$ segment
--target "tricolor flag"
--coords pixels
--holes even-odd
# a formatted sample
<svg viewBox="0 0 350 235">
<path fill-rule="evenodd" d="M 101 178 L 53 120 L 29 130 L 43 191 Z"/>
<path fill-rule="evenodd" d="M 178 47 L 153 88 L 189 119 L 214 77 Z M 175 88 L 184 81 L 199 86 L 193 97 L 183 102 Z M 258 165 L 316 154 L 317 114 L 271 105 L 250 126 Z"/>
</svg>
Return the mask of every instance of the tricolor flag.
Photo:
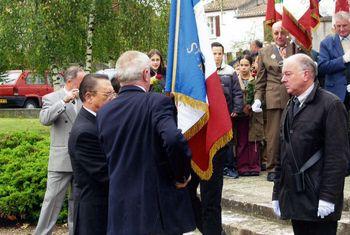
<svg viewBox="0 0 350 235">
<path fill-rule="evenodd" d="M 232 138 L 232 129 L 231 122 L 226 102 L 219 77 L 216 71 L 216 67 L 209 40 L 203 4 L 201 0 L 171 0 L 171 7 L 169 33 L 168 60 L 166 83 L 166 91 L 171 91 L 174 95 L 178 110 L 178 125 L 186 137 L 189 141 L 189 145 L 192 151 L 192 169 L 203 179 L 209 179 L 212 174 L 212 160 L 217 151 L 228 143 Z"/>
<path fill-rule="evenodd" d="M 267 5 L 266 15 L 265 19 L 265 23 L 270 26 L 276 22 L 282 19 L 283 7 L 282 0 L 268 0 Z"/>
<path fill-rule="evenodd" d="M 335 5 L 335 13 L 338 13 L 336 12 L 342 11 L 349 12 L 349 5 L 348 0 L 336 0 Z"/>
</svg>

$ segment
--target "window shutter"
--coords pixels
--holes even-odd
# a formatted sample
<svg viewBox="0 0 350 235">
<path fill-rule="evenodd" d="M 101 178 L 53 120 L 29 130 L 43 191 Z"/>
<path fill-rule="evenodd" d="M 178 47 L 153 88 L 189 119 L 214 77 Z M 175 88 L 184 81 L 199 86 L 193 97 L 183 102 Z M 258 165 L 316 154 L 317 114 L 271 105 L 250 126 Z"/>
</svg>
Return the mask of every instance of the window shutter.
<svg viewBox="0 0 350 235">
<path fill-rule="evenodd" d="M 219 37 L 220 37 L 220 16 L 218 15 L 219 16 L 215 16 L 215 26 L 216 36 Z"/>
</svg>

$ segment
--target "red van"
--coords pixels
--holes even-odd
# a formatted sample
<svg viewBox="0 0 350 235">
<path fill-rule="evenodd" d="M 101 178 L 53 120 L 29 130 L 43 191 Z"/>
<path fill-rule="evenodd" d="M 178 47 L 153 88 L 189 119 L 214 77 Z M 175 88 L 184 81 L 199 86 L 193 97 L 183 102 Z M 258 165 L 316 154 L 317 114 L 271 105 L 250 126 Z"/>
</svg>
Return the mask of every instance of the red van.
<svg viewBox="0 0 350 235">
<path fill-rule="evenodd" d="M 8 108 L 12 107 L 31 108 L 38 108 L 42 106 L 42 96 L 47 94 L 53 92 L 53 88 L 49 81 L 48 76 L 44 76 L 39 74 L 34 74 L 27 70 L 24 71 L 20 70 L 12 70 L 0 75 L 0 107 L 4 107 Z"/>
</svg>

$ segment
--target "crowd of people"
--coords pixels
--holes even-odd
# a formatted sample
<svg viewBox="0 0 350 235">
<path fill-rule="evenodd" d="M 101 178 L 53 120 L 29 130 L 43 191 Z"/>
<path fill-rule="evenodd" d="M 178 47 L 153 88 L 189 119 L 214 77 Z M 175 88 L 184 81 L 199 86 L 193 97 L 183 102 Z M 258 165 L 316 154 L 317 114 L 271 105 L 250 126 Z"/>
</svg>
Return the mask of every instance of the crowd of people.
<svg viewBox="0 0 350 235">
<path fill-rule="evenodd" d="M 321 41 L 319 56 L 312 56 L 291 40 L 288 32 L 283 29 L 281 22 L 276 22 L 272 27 L 273 43 L 264 47 L 258 39 L 251 42 L 250 49 L 245 51 L 230 64 L 224 62 L 224 45 L 214 41 L 211 46 L 232 122 L 235 137 L 213 157 L 213 174 L 209 180 L 201 180 L 191 168 L 191 152 L 185 138 L 177 126 L 175 105 L 172 99 L 164 94 L 166 71 L 165 61 L 159 50 L 153 49 L 147 54 L 135 51 L 128 51 L 121 55 L 116 64 L 116 74 L 111 83 L 107 76 L 99 74 L 85 74 L 80 67 L 70 67 L 65 73 L 65 87 L 44 97 L 40 118 L 42 124 L 51 126 L 51 140 L 47 188 L 35 234 L 51 234 L 64 200 L 66 191 L 70 191 L 68 222 L 69 234 L 181 234 L 198 228 L 204 235 L 223 235 L 221 215 L 221 201 L 224 176 L 233 179 L 245 176 L 257 176 L 263 171 L 267 170 L 267 180 L 273 182 L 272 206 L 275 214 L 283 219 L 292 219 L 294 234 L 335 234 L 342 209 L 344 180 L 350 169 L 348 112 L 350 107 L 350 13 L 339 12 L 334 15 L 335 33 Z M 196 193 L 200 186 L 200 196 Z"/>
</svg>

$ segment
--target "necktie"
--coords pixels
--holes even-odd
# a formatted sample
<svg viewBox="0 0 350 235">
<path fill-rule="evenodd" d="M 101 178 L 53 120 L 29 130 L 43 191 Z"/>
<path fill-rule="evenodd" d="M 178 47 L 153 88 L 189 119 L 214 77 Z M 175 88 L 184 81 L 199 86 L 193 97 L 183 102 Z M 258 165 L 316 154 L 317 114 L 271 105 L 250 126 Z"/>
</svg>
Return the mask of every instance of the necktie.
<svg viewBox="0 0 350 235">
<path fill-rule="evenodd" d="M 293 117 L 298 111 L 300 106 L 300 102 L 297 97 L 294 97 L 293 100 Z"/>
<path fill-rule="evenodd" d="M 286 56 L 286 47 L 279 47 L 279 52 L 282 58 L 284 59 Z"/>
</svg>

